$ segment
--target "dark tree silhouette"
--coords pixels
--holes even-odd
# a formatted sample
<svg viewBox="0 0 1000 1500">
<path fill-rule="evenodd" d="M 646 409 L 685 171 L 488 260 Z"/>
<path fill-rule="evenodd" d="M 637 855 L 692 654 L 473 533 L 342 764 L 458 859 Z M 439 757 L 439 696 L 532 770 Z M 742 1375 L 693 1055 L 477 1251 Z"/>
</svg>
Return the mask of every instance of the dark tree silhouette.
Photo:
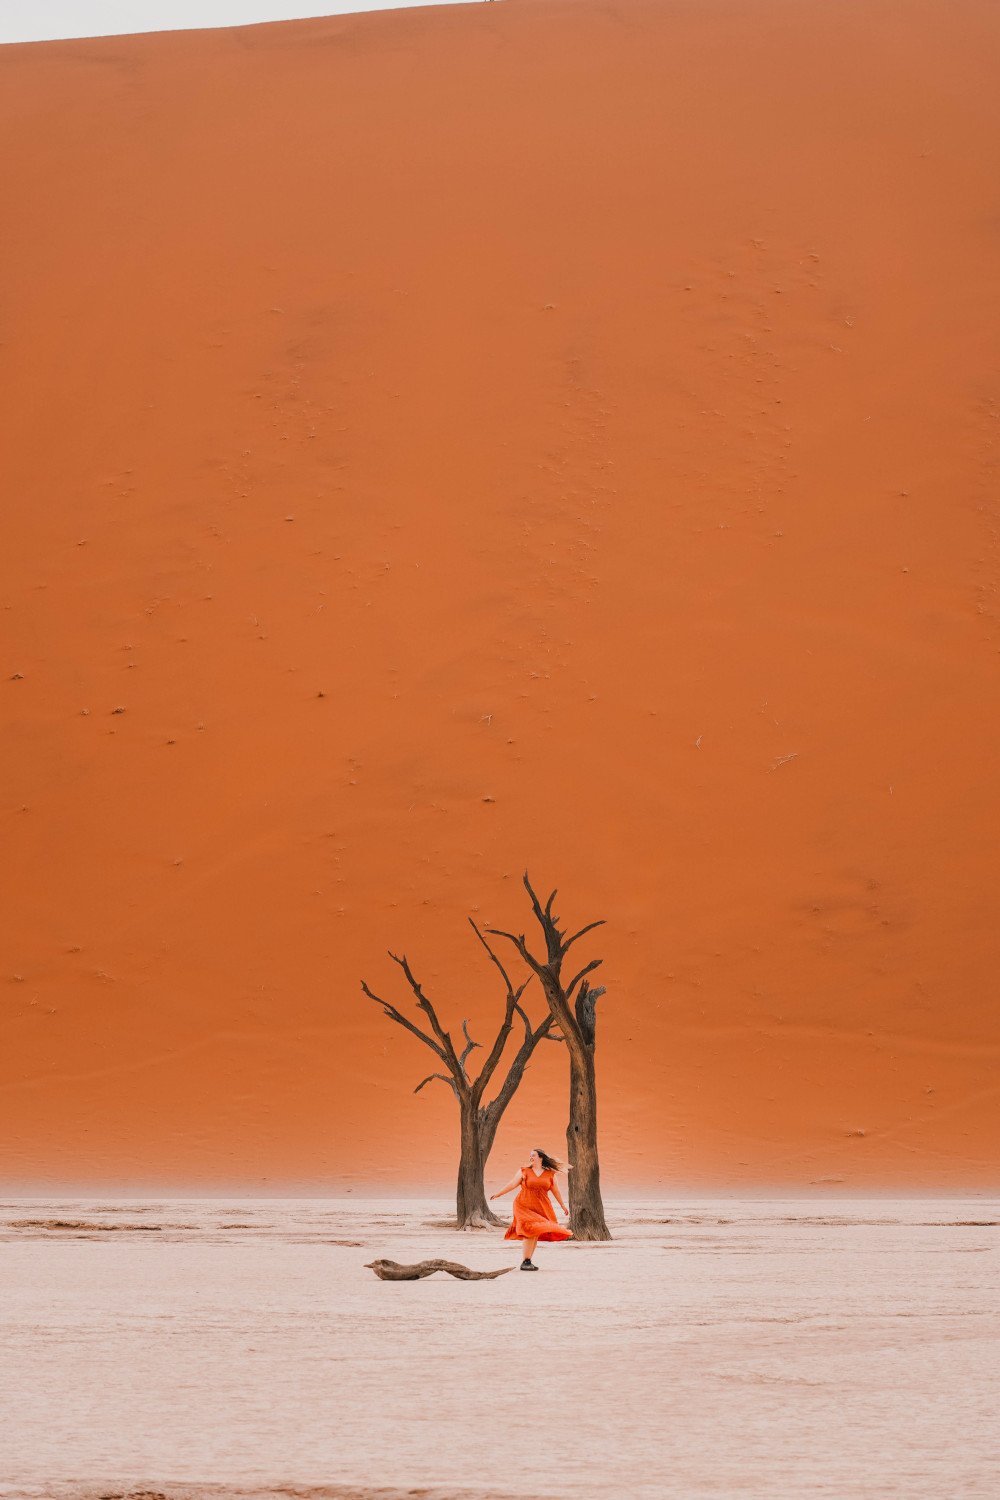
<svg viewBox="0 0 1000 1500">
<path fill-rule="evenodd" d="M 465 1063 L 473 1050 L 483 1045 L 470 1039 L 467 1019 L 461 1023 L 466 1045 L 459 1055 L 448 1032 L 443 1029 L 433 1005 L 424 994 L 405 957 L 389 954 L 402 970 L 416 999 L 417 1007 L 427 1015 L 431 1036 L 378 996 L 362 981 L 363 993 L 383 1007 L 385 1015 L 416 1036 L 439 1057 L 449 1073 L 432 1073 L 417 1086 L 415 1093 L 435 1078 L 451 1086 L 460 1110 L 461 1142 L 456 1205 L 457 1229 L 486 1227 L 504 1223 L 489 1209 L 484 1188 L 484 1168 L 491 1151 L 499 1122 L 517 1089 L 532 1055 L 540 1040 L 562 1040 L 552 1035 L 553 1019 L 551 1012 L 535 1030 L 520 1002 L 532 974 L 517 989 L 475 922 L 469 922 L 505 982 L 507 993 L 504 1019 L 477 1078 L 471 1080 Z M 495 1097 L 485 1106 L 482 1098 L 498 1067 L 513 1028 L 515 1012 L 523 1024 L 525 1034 Z"/>
<path fill-rule="evenodd" d="M 589 961 L 565 987 L 561 977 L 562 963 L 571 944 L 604 922 L 592 922 L 568 938 L 560 930 L 551 908 L 557 892 L 553 891 L 543 909 L 525 873 L 524 883 L 545 940 L 547 959 L 541 963 L 527 948 L 525 936 L 488 929 L 491 934 L 508 938 L 542 984 L 551 1017 L 567 1046 L 570 1062 L 570 1102 L 567 1138 L 570 1165 L 569 1184 L 570 1227 L 577 1240 L 610 1240 L 601 1197 L 597 1136 L 597 1105 L 595 1063 L 597 999 L 607 992 L 603 987 L 591 988 L 586 976 L 603 962 L 600 958 Z"/>
</svg>

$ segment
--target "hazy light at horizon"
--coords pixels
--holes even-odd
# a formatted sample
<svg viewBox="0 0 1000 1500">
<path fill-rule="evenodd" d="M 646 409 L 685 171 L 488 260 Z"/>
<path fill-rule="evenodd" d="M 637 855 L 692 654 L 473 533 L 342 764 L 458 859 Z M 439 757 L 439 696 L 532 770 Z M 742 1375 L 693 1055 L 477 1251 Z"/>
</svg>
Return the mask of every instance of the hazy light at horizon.
<svg viewBox="0 0 1000 1500">
<path fill-rule="evenodd" d="M 219 28 L 426 5 L 430 0 L 324 0 L 311 4 L 309 0 L 8 0 L 0 9 L 0 44 L 71 39 L 150 32 Z M 432 0 L 432 4 L 463 3 L 463 0 Z"/>
</svg>

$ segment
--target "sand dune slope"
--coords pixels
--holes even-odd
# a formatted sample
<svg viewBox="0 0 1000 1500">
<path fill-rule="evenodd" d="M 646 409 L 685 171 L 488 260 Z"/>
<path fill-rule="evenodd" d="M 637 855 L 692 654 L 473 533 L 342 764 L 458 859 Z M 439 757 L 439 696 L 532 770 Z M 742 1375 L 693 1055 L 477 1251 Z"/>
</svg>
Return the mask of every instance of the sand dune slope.
<svg viewBox="0 0 1000 1500">
<path fill-rule="evenodd" d="M 486 1030 L 498 999 L 465 928 L 466 916 L 524 927 L 520 871 L 562 888 L 566 920 L 609 919 L 588 952 L 606 957 L 601 1046 L 605 1167 L 610 1180 L 965 1185 L 995 1181 L 997 1080 L 998 534 L 1000 11 L 986 0 L 779 1 L 513 0 L 236 30 L 2 48 L 4 540 L 0 553 L 4 746 L 3 1174 L 9 1182 L 443 1182 L 452 1169 L 455 1112 L 445 1090 L 409 1093 L 430 1065 L 357 990 L 395 984 L 384 949 L 406 950 L 449 1016 Z M 501 1147 L 511 1156 L 528 1130 L 557 1145 L 564 1122 L 563 1058 L 552 1047 L 532 1071 Z"/>
</svg>

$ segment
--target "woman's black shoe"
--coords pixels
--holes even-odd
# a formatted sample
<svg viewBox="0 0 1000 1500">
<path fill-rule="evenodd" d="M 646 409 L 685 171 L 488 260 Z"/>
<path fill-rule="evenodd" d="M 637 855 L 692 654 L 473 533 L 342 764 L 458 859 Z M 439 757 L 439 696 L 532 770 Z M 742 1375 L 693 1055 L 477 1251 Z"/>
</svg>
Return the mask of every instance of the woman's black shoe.
<svg viewBox="0 0 1000 1500">
<path fill-rule="evenodd" d="M 523 1271 L 537 1271 L 539 1268 L 529 1259 L 523 1259 L 519 1268 Z"/>
</svg>

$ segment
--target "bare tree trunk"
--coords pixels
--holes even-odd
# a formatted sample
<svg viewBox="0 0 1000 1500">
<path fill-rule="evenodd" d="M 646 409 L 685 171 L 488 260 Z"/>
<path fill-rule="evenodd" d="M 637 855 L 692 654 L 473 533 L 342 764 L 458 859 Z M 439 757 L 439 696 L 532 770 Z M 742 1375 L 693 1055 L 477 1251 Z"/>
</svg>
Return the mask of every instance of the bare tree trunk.
<svg viewBox="0 0 1000 1500">
<path fill-rule="evenodd" d="M 492 1227 L 504 1223 L 489 1208 L 485 1193 L 484 1182 L 485 1161 L 488 1151 L 484 1153 L 481 1128 L 483 1112 L 470 1100 L 460 1102 L 461 1122 L 461 1141 L 456 1198 L 456 1228 L 461 1229 Z"/>
<path fill-rule="evenodd" d="M 611 1240 L 611 1235 L 605 1220 L 600 1184 L 600 1172 L 597 1144 L 597 1108 L 594 1052 L 587 1048 L 579 1059 L 571 1054 L 570 1069 L 570 1117 L 567 1129 L 567 1142 L 569 1161 L 572 1169 L 569 1175 L 570 1227 L 576 1239 L 592 1241 Z"/>
<path fill-rule="evenodd" d="M 497 1129 L 502 1116 L 503 1108 L 497 1109 L 495 1100 L 493 1105 L 479 1110 L 480 1137 L 483 1165 L 484 1169 L 492 1150 Z"/>
</svg>

